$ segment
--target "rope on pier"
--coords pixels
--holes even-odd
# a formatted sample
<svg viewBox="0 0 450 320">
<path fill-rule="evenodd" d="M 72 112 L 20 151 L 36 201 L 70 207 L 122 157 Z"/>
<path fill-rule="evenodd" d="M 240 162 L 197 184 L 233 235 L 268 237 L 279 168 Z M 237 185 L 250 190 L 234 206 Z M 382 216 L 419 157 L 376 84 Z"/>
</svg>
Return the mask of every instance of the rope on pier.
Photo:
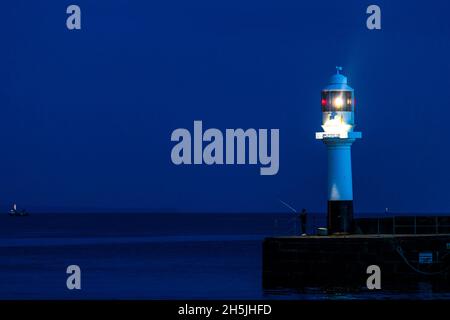
<svg viewBox="0 0 450 320">
<path fill-rule="evenodd" d="M 450 267 L 449 267 L 437 272 L 427 272 L 420 270 L 412 265 L 408 260 L 404 254 L 404 252 L 399 243 L 398 245 L 398 242 L 395 248 L 395 251 L 399 253 L 400 256 L 409 267 L 414 271 L 420 274 L 426 275 L 429 276 L 439 275 L 447 272 L 450 268 Z"/>
</svg>

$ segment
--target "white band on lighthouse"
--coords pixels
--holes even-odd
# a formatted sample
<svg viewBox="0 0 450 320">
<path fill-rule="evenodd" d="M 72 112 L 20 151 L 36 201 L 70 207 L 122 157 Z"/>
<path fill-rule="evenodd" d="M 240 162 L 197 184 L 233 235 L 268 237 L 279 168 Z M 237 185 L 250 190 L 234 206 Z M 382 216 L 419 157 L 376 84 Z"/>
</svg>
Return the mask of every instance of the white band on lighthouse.
<svg viewBox="0 0 450 320">
<path fill-rule="evenodd" d="M 333 201 L 338 200 L 353 200 L 352 183 L 351 154 L 351 145 L 354 140 L 346 139 L 326 140 L 323 142 L 327 145 L 328 161 L 328 200 Z"/>
</svg>

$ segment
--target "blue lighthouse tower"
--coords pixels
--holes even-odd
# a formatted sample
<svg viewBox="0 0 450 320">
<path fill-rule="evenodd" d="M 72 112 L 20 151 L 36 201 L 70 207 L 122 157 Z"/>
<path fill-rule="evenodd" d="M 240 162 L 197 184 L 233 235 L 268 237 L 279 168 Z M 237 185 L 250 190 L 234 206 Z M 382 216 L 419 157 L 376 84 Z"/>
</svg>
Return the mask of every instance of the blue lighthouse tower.
<svg viewBox="0 0 450 320">
<path fill-rule="evenodd" d="M 340 73 L 343 69 L 340 67 L 336 67 L 337 71 L 330 79 L 330 83 L 322 91 L 321 99 L 322 113 L 322 126 L 323 132 L 316 132 L 316 139 L 323 141 L 327 148 L 328 160 L 328 201 L 327 216 L 328 232 L 331 234 L 340 234 L 351 233 L 353 228 L 353 196 L 352 179 L 351 156 L 351 146 L 355 140 L 361 138 L 361 132 L 354 132 L 355 125 L 354 120 L 355 105 L 354 90 L 347 83 L 347 77 Z"/>
</svg>

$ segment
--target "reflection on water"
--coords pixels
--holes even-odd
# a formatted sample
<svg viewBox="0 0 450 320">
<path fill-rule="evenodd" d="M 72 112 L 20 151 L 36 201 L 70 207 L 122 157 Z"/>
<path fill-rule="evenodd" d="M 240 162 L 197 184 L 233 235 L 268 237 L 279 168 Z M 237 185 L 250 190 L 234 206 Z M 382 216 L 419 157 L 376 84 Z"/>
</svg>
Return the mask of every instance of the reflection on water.
<svg viewBox="0 0 450 320">
<path fill-rule="evenodd" d="M 276 299 L 314 300 L 403 300 L 407 299 L 412 300 L 425 300 L 450 299 L 450 292 L 447 290 L 442 291 L 435 288 L 433 289 L 430 283 L 424 282 L 420 282 L 415 285 L 410 287 L 403 287 L 396 290 L 368 290 L 367 288 L 363 287 L 357 290 L 351 290 L 342 287 L 331 289 L 315 288 L 311 287 L 300 290 L 296 289 L 284 289 L 264 290 L 264 294 L 265 298 Z"/>
</svg>

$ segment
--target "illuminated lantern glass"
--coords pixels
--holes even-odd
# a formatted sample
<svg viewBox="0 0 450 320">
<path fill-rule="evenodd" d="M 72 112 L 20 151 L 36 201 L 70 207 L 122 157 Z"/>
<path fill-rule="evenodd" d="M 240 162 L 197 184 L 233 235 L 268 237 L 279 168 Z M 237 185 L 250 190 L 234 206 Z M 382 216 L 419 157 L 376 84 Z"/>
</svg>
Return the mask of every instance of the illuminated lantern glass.
<svg viewBox="0 0 450 320">
<path fill-rule="evenodd" d="M 341 109 L 342 108 L 344 104 L 344 99 L 343 101 L 342 96 L 339 96 L 335 98 L 333 102 L 334 107 L 339 108 L 337 109 Z"/>
<path fill-rule="evenodd" d="M 321 103 L 323 112 L 337 112 L 342 111 L 349 112 L 353 111 L 352 108 L 353 102 L 352 91 L 322 91 L 322 96 Z"/>
</svg>

